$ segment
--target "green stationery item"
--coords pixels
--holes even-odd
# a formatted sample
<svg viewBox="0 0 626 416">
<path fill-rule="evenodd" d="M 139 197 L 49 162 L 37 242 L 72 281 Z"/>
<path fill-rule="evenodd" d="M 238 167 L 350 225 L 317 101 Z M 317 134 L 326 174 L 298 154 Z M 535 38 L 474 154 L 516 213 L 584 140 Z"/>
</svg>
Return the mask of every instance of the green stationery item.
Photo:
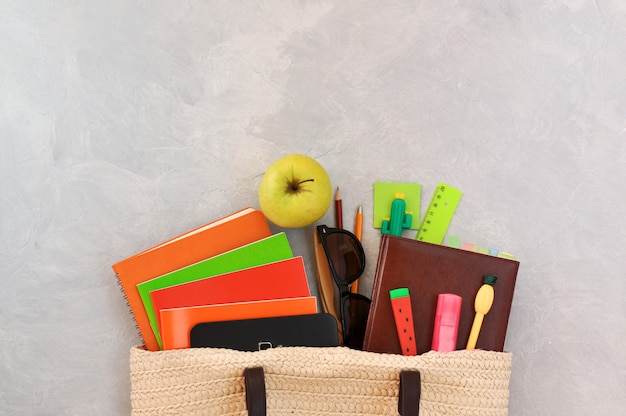
<svg viewBox="0 0 626 416">
<path fill-rule="evenodd" d="M 438 244 L 442 243 L 457 206 L 463 192 L 444 183 L 439 183 L 431 200 L 428 210 L 425 214 L 416 237 L 417 240 L 429 243 Z"/>
<path fill-rule="evenodd" d="M 405 183 L 381 182 L 374 182 L 374 200 L 373 223 L 373 228 L 382 228 L 383 220 L 391 221 L 392 203 L 397 199 L 402 199 L 406 203 L 405 214 L 411 214 L 411 220 L 409 229 L 417 230 L 419 226 L 421 184 Z"/>
<path fill-rule="evenodd" d="M 136 285 L 145 308 L 152 328 L 160 348 L 162 348 L 162 342 L 155 313 L 150 295 L 150 291 L 161 289 L 172 286 L 235 271 L 268 263 L 287 259 L 293 257 L 293 254 L 285 233 L 282 232 L 240 247 L 147 281 Z"/>
</svg>

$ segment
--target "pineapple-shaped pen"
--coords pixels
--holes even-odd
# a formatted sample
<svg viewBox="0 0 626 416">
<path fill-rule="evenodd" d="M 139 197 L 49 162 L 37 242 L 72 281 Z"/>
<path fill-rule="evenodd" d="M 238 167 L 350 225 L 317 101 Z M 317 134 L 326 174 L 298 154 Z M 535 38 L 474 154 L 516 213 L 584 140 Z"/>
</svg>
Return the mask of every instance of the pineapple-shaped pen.
<svg viewBox="0 0 626 416">
<path fill-rule="evenodd" d="M 483 279 L 483 284 L 480 288 L 476 296 L 474 304 L 475 312 L 475 316 L 469 337 L 466 349 L 471 350 L 475 349 L 477 341 L 481 328 L 484 317 L 492 307 L 494 298 L 494 290 L 493 286 L 498 278 L 492 275 L 485 275 Z"/>
</svg>

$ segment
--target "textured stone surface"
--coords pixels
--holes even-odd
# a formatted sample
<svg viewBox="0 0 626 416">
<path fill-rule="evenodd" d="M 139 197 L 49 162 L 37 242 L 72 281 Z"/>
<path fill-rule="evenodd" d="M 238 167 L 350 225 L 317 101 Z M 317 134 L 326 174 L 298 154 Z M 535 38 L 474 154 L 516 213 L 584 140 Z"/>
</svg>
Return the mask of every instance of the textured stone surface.
<svg viewBox="0 0 626 416">
<path fill-rule="evenodd" d="M 287 153 L 304 153 L 319 160 L 342 192 L 346 226 L 351 228 L 356 207 L 363 204 L 365 216 L 364 242 L 368 263 L 360 291 L 370 294 L 378 250 L 379 232 L 371 228 L 374 181 L 422 183 L 422 215 L 439 180 L 463 189 L 464 194 L 449 231 L 466 241 L 511 252 L 522 260 L 506 346 L 513 354 L 510 415 L 621 414 L 625 406 L 626 362 L 620 348 L 626 336 L 625 194 L 626 184 L 626 4 L 620 0 L 549 0 L 478 2 L 409 2 L 349 1 L 291 2 L 187 1 L 27 2 L 8 0 L 0 6 L 0 276 L 0 415 L 121 415 L 129 413 L 128 354 L 139 340 L 110 265 L 168 238 L 247 206 L 258 206 L 256 192 L 265 167 Z M 304 256 L 312 283 L 315 275 L 311 228 L 287 231 L 295 253 Z M 319 222 L 334 223 L 332 210 Z"/>
</svg>

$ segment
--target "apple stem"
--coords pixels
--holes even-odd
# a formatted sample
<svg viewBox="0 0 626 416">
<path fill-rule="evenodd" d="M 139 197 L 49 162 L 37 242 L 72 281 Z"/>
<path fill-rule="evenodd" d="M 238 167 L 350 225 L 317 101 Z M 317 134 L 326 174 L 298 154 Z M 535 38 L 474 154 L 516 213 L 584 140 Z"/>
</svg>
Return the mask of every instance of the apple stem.
<svg viewBox="0 0 626 416">
<path fill-rule="evenodd" d="M 296 183 L 292 183 L 290 187 L 292 192 L 296 193 L 299 189 L 300 185 L 306 182 L 314 182 L 314 179 L 312 178 L 310 179 L 304 180 Z"/>
</svg>

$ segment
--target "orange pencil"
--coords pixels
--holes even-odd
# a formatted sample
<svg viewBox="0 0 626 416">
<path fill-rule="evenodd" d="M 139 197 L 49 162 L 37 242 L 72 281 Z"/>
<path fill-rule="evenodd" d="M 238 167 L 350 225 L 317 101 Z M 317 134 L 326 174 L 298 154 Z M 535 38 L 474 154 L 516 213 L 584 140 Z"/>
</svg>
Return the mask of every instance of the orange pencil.
<svg viewBox="0 0 626 416">
<path fill-rule="evenodd" d="M 362 206 L 359 206 L 357 210 L 356 216 L 355 219 L 355 236 L 360 240 L 358 241 L 362 241 L 362 229 L 363 219 Z"/>
<path fill-rule="evenodd" d="M 363 219 L 362 206 L 359 206 L 355 217 L 355 224 L 354 233 L 358 240 L 362 242 L 362 229 Z M 359 282 L 357 278 L 351 285 L 350 289 L 352 293 L 358 293 Z"/>
<path fill-rule="evenodd" d="M 335 197 L 335 214 L 336 228 L 338 228 L 342 229 L 343 227 L 342 203 L 341 194 L 340 196 L 339 188 L 337 186 Z"/>
</svg>

